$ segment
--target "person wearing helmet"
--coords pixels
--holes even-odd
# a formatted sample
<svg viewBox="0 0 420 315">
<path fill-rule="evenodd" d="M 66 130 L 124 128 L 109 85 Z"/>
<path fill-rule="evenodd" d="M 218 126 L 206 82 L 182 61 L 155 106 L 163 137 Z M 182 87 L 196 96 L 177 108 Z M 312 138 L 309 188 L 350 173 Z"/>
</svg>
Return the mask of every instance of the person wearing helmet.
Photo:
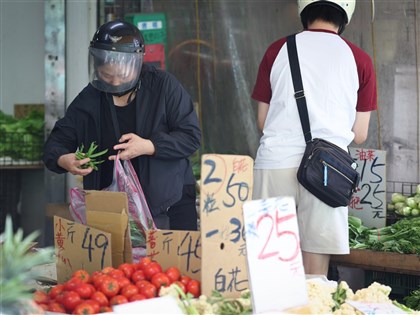
<svg viewBox="0 0 420 315">
<path fill-rule="evenodd" d="M 143 63 L 144 49 L 144 39 L 138 28 L 127 22 L 119 20 L 106 23 L 98 28 L 89 46 L 89 83 L 72 102 L 67 109 L 64 117 L 57 121 L 46 142 L 43 160 L 48 169 L 57 173 L 69 173 L 83 176 L 83 189 L 100 190 L 110 186 L 113 178 L 113 165 L 118 151 L 120 160 L 130 160 L 137 174 L 157 227 L 163 229 L 186 230 L 197 230 L 197 221 L 195 180 L 189 158 L 200 146 L 201 134 L 196 113 L 190 96 L 180 83 L 172 74 Z M 92 142 L 96 142 L 98 146 L 97 152 L 108 149 L 107 156 L 104 163 L 98 165 L 98 171 L 82 167 L 89 159 L 78 160 L 75 155 L 77 148 L 83 144 L 86 149 Z"/>
<path fill-rule="evenodd" d="M 255 160 L 253 199 L 260 199 L 288 195 L 294 196 L 296 201 L 302 257 L 305 273 L 327 275 L 330 255 L 349 254 L 348 229 L 348 207 L 332 208 L 319 200 L 297 182 L 297 170 L 303 156 L 306 146 L 296 103 L 287 50 L 286 36 L 271 44 L 266 51 L 259 66 L 257 77 L 252 93 L 252 98 L 258 102 L 257 124 L 262 133 Z M 349 41 L 340 36 L 351 19 L 356 4 L 355 0 L 338 1 L 297 0 L 298 9 L 304 30 L 296 34 L 296 44 L 312 134 L 312 138 L 322 138 L 346 149 L 351 142 L 361 145 L 367 138 L 371 111 L 377 109 L 376 79 L 372 61 L 368 54 Z"/>
</svg>

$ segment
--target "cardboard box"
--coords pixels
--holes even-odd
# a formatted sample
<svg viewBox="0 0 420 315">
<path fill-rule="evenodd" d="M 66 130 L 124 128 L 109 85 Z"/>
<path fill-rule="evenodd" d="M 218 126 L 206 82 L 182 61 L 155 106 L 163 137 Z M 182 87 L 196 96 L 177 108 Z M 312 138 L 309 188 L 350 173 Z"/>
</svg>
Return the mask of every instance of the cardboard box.
<svg viewBox="0 0 420 315">
<path fill-rule="evenodd" d="M 126 193 L 122 192 L 98 191 L 87 191 L 85 196 L 87 225 L 110 233 L 112 237 L 113 246 L 112 251 L 112 263 L 114 267 L 117 267 L 124 262 L 132 263 L 132 252 L 130 231 L 129 227 L 128 206 L 128 201 Z"/>
<path fill-rule="evenodd" d="M 84 269 L 91 273 L 107 266 L 112 266 L 117 267 L 124 262 L 132 263 L 132 253 L 128 214 L 128 202 L 126 193 L 120 192 L 96 191 L 86 191 L 85 201 L 86 203 L 86 213 L 87 225 L 79 224 L 61 217 L 54 216 L 54 242 L 57 259 L 56 263 L 57 269 L 57 277 L 58 283 L 64 282 L 70 278 L 73 272 L 79 269 Z"/>
</svg>

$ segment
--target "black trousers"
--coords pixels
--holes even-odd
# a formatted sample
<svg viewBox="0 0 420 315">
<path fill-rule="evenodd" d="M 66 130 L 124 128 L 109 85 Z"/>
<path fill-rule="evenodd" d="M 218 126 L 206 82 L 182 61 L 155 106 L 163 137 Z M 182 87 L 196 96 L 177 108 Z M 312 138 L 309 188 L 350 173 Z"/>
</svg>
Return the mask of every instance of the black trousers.
<svg viewBox="0 0 420 315">
<path fill-rule="evenodd" d="M 198 218 L 196 204 L 196 192 L 195 185 L 186 185 L 183 187 L 183 191 L 181 199 L 167 210 L 166 214 L 161 214 L 153 218 L 158 229 L 183 230 L 188 230 L 197 231 L 197 222 Z"/>
</svg>

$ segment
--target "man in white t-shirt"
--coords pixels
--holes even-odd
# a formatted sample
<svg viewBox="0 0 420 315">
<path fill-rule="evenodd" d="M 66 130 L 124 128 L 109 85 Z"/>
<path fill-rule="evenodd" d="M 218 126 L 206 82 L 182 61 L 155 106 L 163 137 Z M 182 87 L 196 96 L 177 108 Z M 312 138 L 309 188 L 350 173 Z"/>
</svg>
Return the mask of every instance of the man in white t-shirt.
<svg viewBox="0 0 420 315">
<path fill-rule="evenodd" d="M 296 199 L 302 255 L 306 274 L 328 274 L 330 254 L 349 254 L 348 229 L 348 207 L 331 208 L 310 193 L 297 182 L 296 173 L 305 149 L 305 143 L 296 103 L 287 50 L 286 38 L 282 38 L 269 46 L 260 64 L 257 79 L 251 97 L 258 102 L 258 126 L 263 131 L 255 161 L 253 199 L 258 199 L 290 195 Z M 296 35 L 296 42 L 302 78 L 307 104 L 311 129 L 313 138 L 323 138 L 345 149 L 353 141 L 357 144 L 363 143 L 367 137 L 371 110 L 377 110 L 376 78 L 372 62 L 368 54 L 340 36 L 349 22 L 354 11 L 356 0 L 338 1 L 298 0 L 298 7 L 304 30 Z"/>
</svg>

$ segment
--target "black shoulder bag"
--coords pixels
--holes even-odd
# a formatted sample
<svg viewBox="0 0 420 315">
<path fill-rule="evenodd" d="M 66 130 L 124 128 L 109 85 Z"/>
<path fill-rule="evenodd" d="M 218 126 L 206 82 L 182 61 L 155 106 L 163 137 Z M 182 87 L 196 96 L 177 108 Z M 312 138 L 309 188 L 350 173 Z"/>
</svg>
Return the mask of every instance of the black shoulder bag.
<svg viewBox="0 0 420 315">
<path fill-rule="evenodd" d="M 355 169 L 357 166 L 350 154 L 333 143 L 318 138 L 312 139 L 306 102 L 301 76 L 299 63 L 297 54 L 295 34 L 287 37 L 287 47 L 296 100 L 306 144 L 306 148 L 297 173 L 297 178 L 300 184 L 319 199 L 331 207 L 347 206 L 349 203 L 354 192 L 357 190 L 360 178 L 359 174 Z"/>
</svg>

